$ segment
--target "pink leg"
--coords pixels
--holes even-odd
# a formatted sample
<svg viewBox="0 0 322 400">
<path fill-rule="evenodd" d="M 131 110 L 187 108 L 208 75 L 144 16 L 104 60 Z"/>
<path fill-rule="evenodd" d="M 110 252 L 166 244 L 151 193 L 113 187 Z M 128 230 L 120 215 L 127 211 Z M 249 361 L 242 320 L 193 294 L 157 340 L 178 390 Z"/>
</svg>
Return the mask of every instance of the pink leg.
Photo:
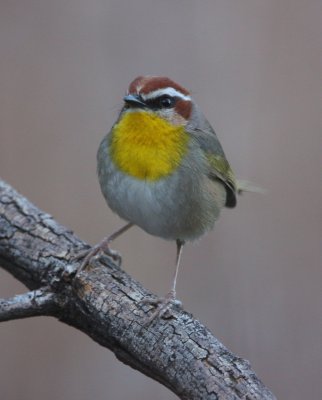
<svg viewBox="0 0 322 400">
<path fill-rule="evenodd" d="M 115 232 L 108 237 L 104 238 L 101 242 L 91 248 L 80 253 L 76 257 L 77 260 L 84 259 L 80 267 L 80 270 L 84 269 L 90 263 L 91 259 L 97 255 L 98 253 L 102 252 L 111 257 L 121 266 L 121 257 L 119 253 L 114 250 L 110 249 L 110 243 L 129 229 L 133 226 L 133 223 L 128 223 L 120 229 Z"/>
<path fill-rule="evenodd" d="M 169 293 L 163 298 L 152 299 L 148 298 L 142 300 L 141 303 L 146 304 L 156 305 L 157 307 L 156 309 L 146 322 L 145 325 L 147 325 L 152 322 L 156 318 L 160 318 L 168 312 L 172 313 L 171 312 L 170 308 L 174 305 L 181 305 L 180 301 L 176 299 L 176 285 L 179 267 L 183 248 L 185 242 L 178 239 L 176 240 L 177 247 L 176 266 L 173 280 L 171 289 Z"/>
</svg>

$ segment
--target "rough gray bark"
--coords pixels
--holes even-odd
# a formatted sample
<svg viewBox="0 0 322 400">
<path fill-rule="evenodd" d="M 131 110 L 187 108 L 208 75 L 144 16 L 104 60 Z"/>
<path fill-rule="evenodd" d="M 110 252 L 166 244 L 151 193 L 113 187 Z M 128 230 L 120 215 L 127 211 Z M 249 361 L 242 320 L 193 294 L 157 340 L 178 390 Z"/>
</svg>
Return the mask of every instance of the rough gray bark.
<svg viewBox="0 0 322 400">
<path fill-rule="evenodd" d="M 53 316 L 66 323 L 84 332 L 101 345 L 113 351 L 118 359 L 168 387 L 182 399 L 275 399 L 274 395 L 266 388 L 251 369 L 249 362 L 234 355 L 226 348 L 198 321 L 181 309 L 176 309 L 172 318 L 156 320 L 145 326 L 145 321 L 153 310 L 151 306 L 140 304 L 140 300 L 151 294 L 122 270 L 113 264 L 108 257 L 103 256 L 93 262 L 91 267 L 81 272 L 77 270 L 79 263 L 74 260 L 74 255 L 87 246 L 71 232 L 53 220 L 51 216 L 41 211 L 3 182 L 0 180 L 0 265 L 26 285 L 32 291 L 6 300 L 0 300 L 0 321 L 39 315 Z"/>
</svg>

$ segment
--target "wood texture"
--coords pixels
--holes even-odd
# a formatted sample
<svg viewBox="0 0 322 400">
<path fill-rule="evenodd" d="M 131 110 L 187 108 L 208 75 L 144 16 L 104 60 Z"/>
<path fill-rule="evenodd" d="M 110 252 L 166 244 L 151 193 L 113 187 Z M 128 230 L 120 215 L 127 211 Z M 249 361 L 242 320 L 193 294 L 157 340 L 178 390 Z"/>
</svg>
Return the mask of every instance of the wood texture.
<svg viewBox="0 0 322 400">
<path fill-rule="evenodd" d="M 266 388 L 251 369 L 249 362 L 234 355 L 212 335 L 212 333 L 190 314 L 179 308 L 174 311 L 173 316 L 167 319 L 159 319 L 146 326 L 146 320 L 153 310 L 152 306 L 140 304 L 140 300 L 150 293 L 126 273 L 115 265 L 107 256 L 102 256 L 94 260 L 90 268 L 78 272 L 79 263 L 75 259 L 75 254 L 88 246 L 70 231 L 53 220 L 51 216 L 41 211 L 5 183 L 0 180 L 0 265 L 27 286 L 31 292 L 5 300 L 0 300 L 0 321 L 37 315 L 50 315 L 84 332 L 101 345 L 113 351 L 117 358 L 123 362 L 165 385 L 182 399 L 275 399 L 274 395 Z"/>
</svg>

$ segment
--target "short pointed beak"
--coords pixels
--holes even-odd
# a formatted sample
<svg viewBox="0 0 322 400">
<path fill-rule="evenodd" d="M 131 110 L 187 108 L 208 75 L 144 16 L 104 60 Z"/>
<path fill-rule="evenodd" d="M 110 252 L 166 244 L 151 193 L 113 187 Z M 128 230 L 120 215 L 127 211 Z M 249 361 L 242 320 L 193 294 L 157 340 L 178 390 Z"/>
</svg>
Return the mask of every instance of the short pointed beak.
<svg viewBox="0 0 322 400">
<path fill-rule="evenodd" d="M 146 105 L 141 97 L 141 96 L 134 94 L 128 94 L 130 95 L 126 95 L 123 99 L 125 103 L 133 107 L 136 107 L 141 108 L 146 107 Z"/>
</svg>

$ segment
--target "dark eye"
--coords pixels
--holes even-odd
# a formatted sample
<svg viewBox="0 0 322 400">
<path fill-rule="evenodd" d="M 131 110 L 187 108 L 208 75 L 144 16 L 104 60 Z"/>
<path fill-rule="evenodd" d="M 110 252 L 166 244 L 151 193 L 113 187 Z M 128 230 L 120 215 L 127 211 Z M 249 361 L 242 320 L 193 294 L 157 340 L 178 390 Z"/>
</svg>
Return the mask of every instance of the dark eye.
<svg viewBox="0 0 322 400">
<path fill-rule="evenodd" d="M 160 108 L 169 108 L 173 107 L 173 106 L 175 102 L 175 98 L 173 97 L 167 96 L 169 95 L 164 95 L 159 98 L 159 102 Z"/>
</svg>

